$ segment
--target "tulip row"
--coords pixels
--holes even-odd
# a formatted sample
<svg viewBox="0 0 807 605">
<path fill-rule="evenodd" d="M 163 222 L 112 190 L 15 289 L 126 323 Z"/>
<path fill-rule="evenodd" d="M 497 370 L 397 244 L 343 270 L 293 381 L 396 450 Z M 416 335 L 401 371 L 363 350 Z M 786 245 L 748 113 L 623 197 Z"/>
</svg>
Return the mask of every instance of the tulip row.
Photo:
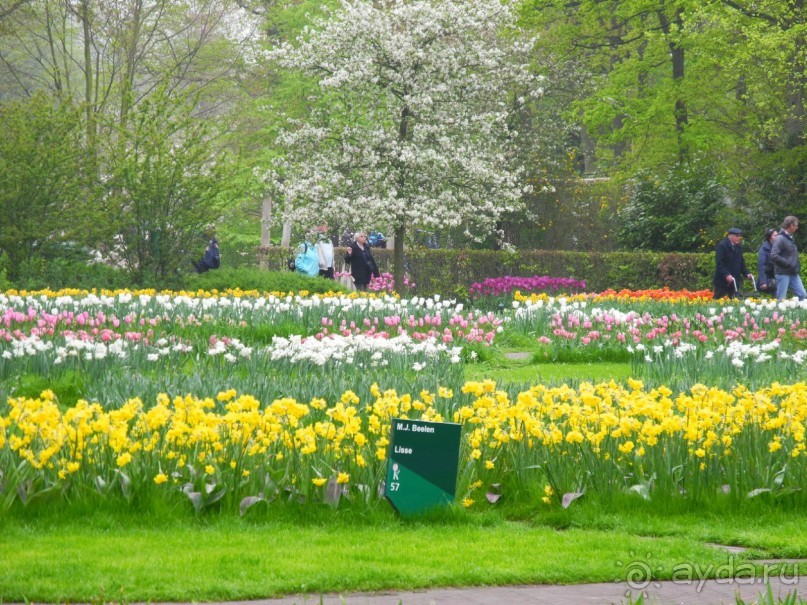
<svg viewBox="0 0 807 605">
<path fill-rule="evenodd" d="M 607 499 L 618 493 L 634 493 L 643 498 L 686 498 L 706 501 L 723 493 L 740 500 L 756 497 L 798 497 L 806 479 L 805 426 L 807 419 L 807 386 L 776 384 L 754 391 L 739 387 L 729 391 L 698 385 L 678 394 L 665 387 L 646 389 L 641 382 L 584 384 L 577 388 L 536 386 L 508 393 L 490 380 L 405 394 L 373 385 L 367 401 L 347 390 L 334 402 L 317 397 L 304 402 L 286 396 L 267 403 L 231 389 L 210 397 L 160 395 L 148 405 L 136 397 L 114 411 L 97 402 L 81 401 L 65 410 L 49 390 L 35 398 L 11 397 L 0 417 L 0 503 L 7 507 L 58 494 L 69 499 L 87 493 L 130 501 L 146 492 L 180 500 L 186 498 L 198 511 L 214 505 L 248 508 L 258 502 L 289 497 L 315 503 L 335 496 L 371 501 L 380 497 L 392 417 L 457 422 L 463 425 L 459 490 L 467 507 L 499 498 L 530 497 L 539 490 L 547 505 L 567 504 L 582 493 Z"/>
</svg>

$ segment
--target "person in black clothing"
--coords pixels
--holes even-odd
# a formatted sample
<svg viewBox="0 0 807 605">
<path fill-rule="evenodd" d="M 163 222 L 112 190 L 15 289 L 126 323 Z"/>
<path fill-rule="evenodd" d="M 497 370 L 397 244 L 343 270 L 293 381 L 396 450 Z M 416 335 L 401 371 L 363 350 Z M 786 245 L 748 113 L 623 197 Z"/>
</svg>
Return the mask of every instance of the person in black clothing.
<svg viewBox="0 0 807 605">
<path fill-rule="evenodd" d="M 727 233 L 727 237 L 718 244 L 715 252 L 716 268 L 714 276 L 714 291 L 713 300 L 726 297 L 733 298 L 742 288 L 742 281 L 744 277 L 753 279 L 752 275 L 747 269 L 743 257 L 743 251 L 741 243 L 742 237 L 742 231 L 737 228 L 730 228 Z"/>
<path fill-rule="evenodd" d="M 203 273 L 211 269 L 217 269 L 220 265 L 220 259 L 219 244 L 217 239 L 213 236 L 210 240 L 205 250 L 205 254 L 201 260 L 196 262 L 191 261 L 198 273 Z"/>
<path fill-rule="evenodd" d="M 757 273 L 758 271 L 757 285 L 759 290 L 771 294 L 775 294 L 775 282 L 774 267 L 770 256 L 773 243 L 778 235 L 778 230 L 771 228 L 765 231 L 765 240 L 760 247 L 758 251 L 758 256 Z"/>
<path fill-rule="evenodd" d="M 354 241 L 348 249 L 344 258 L 345 262 L 351 264 L 350 272 L 355 286 L 357 290 L 365 291 L 373 276 L 380 277 L 379 271 L 369 246 L 368 241 L 367 234 L 363 232 L 358 232 L 355 236 Z"/>
</svg>

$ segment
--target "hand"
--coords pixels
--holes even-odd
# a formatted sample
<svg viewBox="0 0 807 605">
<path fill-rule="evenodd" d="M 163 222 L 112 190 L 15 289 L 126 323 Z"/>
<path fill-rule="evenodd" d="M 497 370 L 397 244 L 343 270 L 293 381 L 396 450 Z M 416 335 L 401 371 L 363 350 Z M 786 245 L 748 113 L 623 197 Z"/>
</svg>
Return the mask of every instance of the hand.
<svg viewBox="0 0 807 605">
<path fill-rule="evenodd" d="M 729 283 L 729 284 L 734 282 L 734 278 L 733 275 L 727 275 L 726 278 L 727 283 Z"/>
<path fill-rule="evenodd" d="M 350 256 L 352 253 L 352 247 L 348 247 L 347 252 L 346 251 L 347 256 Z"/>
<path fill-rule="evenodd" d="M 753 282 L 754 277 L 753 279 L 753 274 L 749 273 L 746 277 L 750 280 L 752 280 Z"/>
<path fill-rule="evenodd" d="M 761 284 L 760 283 L 759 288 L 763 290 L 767 290 L 768 289 L 768 285 L 766 284 Z"/>
</svg>

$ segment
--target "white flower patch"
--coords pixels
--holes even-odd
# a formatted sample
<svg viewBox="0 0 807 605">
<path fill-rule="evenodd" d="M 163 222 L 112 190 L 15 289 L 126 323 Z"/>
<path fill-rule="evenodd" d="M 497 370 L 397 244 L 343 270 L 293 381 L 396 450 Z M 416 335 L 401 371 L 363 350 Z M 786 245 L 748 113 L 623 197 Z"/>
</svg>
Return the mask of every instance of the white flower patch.
<svg viewBox="0 0 807 605">
<path fill-rule="evenodd" d="M 264 351 L 271 361 L 285 360 L 292 363 L 309 362 L 319 366 L 330 364 L 340 365 L 353 363 L 358 351 L 369 352 L 372 363 L 386 366 L 392 356 L 424 356 L 430 360 L 446 354 L 455 363 L 459 362 L 461 347 L 450 347 L 432 338 L 416 342 L 407 335 L 402 334 L 393 338 L 382 338 L 363 335 L 347 335 L 332 334 L 320 339 L 310 337 L 292 336 L 288 338 L 274 337 L 271 344 Z"/>
</svg>

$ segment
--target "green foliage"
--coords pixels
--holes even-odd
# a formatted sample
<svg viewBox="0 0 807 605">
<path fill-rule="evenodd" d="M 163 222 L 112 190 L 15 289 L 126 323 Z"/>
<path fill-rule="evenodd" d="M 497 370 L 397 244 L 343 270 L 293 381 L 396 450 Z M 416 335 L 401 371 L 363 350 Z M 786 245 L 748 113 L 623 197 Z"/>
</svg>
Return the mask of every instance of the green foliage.
<svg viewBox="0 0 807 605">
<path fill-rule="evenodd" d="M 235 269 L 223 268 L 192 276 L 187 281 L 188 288 L 223 291 L 229 289 L 254 290 L 260 292 L 294 292 L 307 291 L 311 293 L 341 292 L 345 289 L 335 281 L 319 277 L 309 277 L 296 272 L 286 271 L 264 271 L 256 269 L 242 268 Z"/>
<path fill-rule="evenodd" d="M 621 252 L 597 253 L 536 250 L 520 250 L 514 254 L 487 250 L 445 250 L 416 249 L 407 251 L 406 262 L 407 272 L 416 285 L 417 295 L 439 294 L 454 297 L 467 293 L 469 286 L 486 278 L 504 276 L 536 276 L 567 277 L 586 281 L 586 291 L 596 292 L 608 289 L 648 289 L 666 286 L 693 289 L 710 288 L 714 264 L 713 254 L 687 254 L 682 256 L 687 262 L 673 266 L 667 266 L 662 277 L 661 268 L 665 255 L 652 252 Z M 392 251 L 378 249 L 374 254 L 382 272 L 390 264 Z M 756 263 L 749 254 L 747 262 Z"/>
<path fill-rule="evenodd" d="M 729 225 L 724 224 L 725 202 L 726 192 L 714 171 L 708 165 L 693 163 L 677 166 L 665 172 L 657 173 L 646 171 L 639 173 L 632 181 L 630 198 L 619 214 L 621 225 L 619 233 L 620 244 L 629 249 L 693 252 L 712 247 Z"/>
<path fill-rule="evenodd" d="M 210 164 L 214 154 L 211 128 L 192 116 L 191 109 L 184 99 L 155 94 L 136 108 L 127 127 L 118 133 L 121 140 L 110 166 L 108 206 L 114 220 L 109 226 L 114 229 L 118 242 L 116 253 L 123 258 L 136 283 L 169 284 L 176 279 L 180 267 L 184 268 L 192 255 L 196 255 L 200 238 L 216 220 L 226 200 L 232 195 L 239 168 L 220 155 L 215 163 Z"/>
<path fill-rule="evenodd" d="M 585 281 L 587 292 L 628 289 L 635 290 L 662 288 L 695 290 L 711 289 L 714 269 L 714 254 L 635 252 L 592 253 L 536 250 L 525 250 L 514 253 L 485 250 L 414 249 L 407 251 L 406 263 L 407 273 L 416 285 L 415 294 L 422 297 L 437 294 L 468 303 L 468 290 L 471 284 L 497 275 L 569 277 Z M 248 252 L 224 252 L 222 268 L 204 273 L 177 273 L 173 280 L 134 283 L 129 273 L 107 265 L 90 263 L 77 251 L 73 258 L 33 259 L 21 265 L 22 278 L 6 281 L 5 288 L 32 289 L 52 288 L 109 289 L 142 286 L 179 289 L 213 289 L 221 291 L 236 288 L 266 292 L 306 290 L 310 292 L 345 291 L 337 281 L 309 277 L 287 270 L 286 262 L 293 254 L 290 248 L 271 247 L 257 251 L 258 261 Z M 388 271 L 392 263 L 392 250 L 374 250 L 374 255 L 382 272 Z M 748 245 L 745 254 L 746 265 L 754 271 L 756 266 L 756 245 Z M 0 286 L 6 266 L 7 257 L 0 256 Z M 229 261 L 234 256 L 240 259 L 236 267 Z M 257 262 L 263 262 L 267 270 L 256 268 Z M 336 250 L 337 260 L 342 250 Z M 807 265 L 807 256 L 801 261 Z"/>
<path fill-rule="evenodd" d="M 60 406 L 64 409 L 75 406 L 78 400 L 83 396 L 86 386 L 86 375 L 79 371 L 71 370 L 55 377 L 41 374 L 24 374 L 17 377 L 11 386 L 11 394 L 16 397 L 23 397 L 38 398 L 43 391 L 50 390 L 55 394 Z"/>
<path fill-rule="evenodd" d="M 95 289 L 106 289 L 127 288 L 132 284 L 130 275 L 122 270 L 103 264 L 90 263 L 86 258 L 68 258 L 58 257 L 51 260 L 39 257 L 23 262 L 19 268 L 19 277 L 13 281 L 13 286 L 18 289 L 34 290 L 45 289 L 73 288 L 90 290 Z"/>
<path fill-rule="evenodd" d="M 801 217 L 807 216 L 807 155 L 803 149 L 800 154 L 780 152 L 767 154 L 749 161 L 740 173 L 739 194 L 736 203 L 741 215 L 737 226 L 746 227 L 746 236 L 751 235 L 761 239 L 766 228 L 778 228 L 785 216 L 794 215 Z M 800 249 L 807 249 L 807 229 L 803 234 L 801 228 L 794 236 Z"/>
<path fill-rule="evenodd" d="M 59 256 L 62 244 L 83 236 L 73 230 L 76 226 L 76 209 L 83 195 L 84 158 L 80 138 L 82 134 L 78 109 L 67 103 L 63 103 L 45 94 L 39 93 L 25 100 L 9 102 L 0 105 L 0 190 L 0 212 L 3 218 L 3 226 L 0 230 L 0 249 L 6 257 L 5 266 L 8 278 L 13 281 L 24 275 L 28 262 L 47 263 L 49 259 Z"/>
</svg>

